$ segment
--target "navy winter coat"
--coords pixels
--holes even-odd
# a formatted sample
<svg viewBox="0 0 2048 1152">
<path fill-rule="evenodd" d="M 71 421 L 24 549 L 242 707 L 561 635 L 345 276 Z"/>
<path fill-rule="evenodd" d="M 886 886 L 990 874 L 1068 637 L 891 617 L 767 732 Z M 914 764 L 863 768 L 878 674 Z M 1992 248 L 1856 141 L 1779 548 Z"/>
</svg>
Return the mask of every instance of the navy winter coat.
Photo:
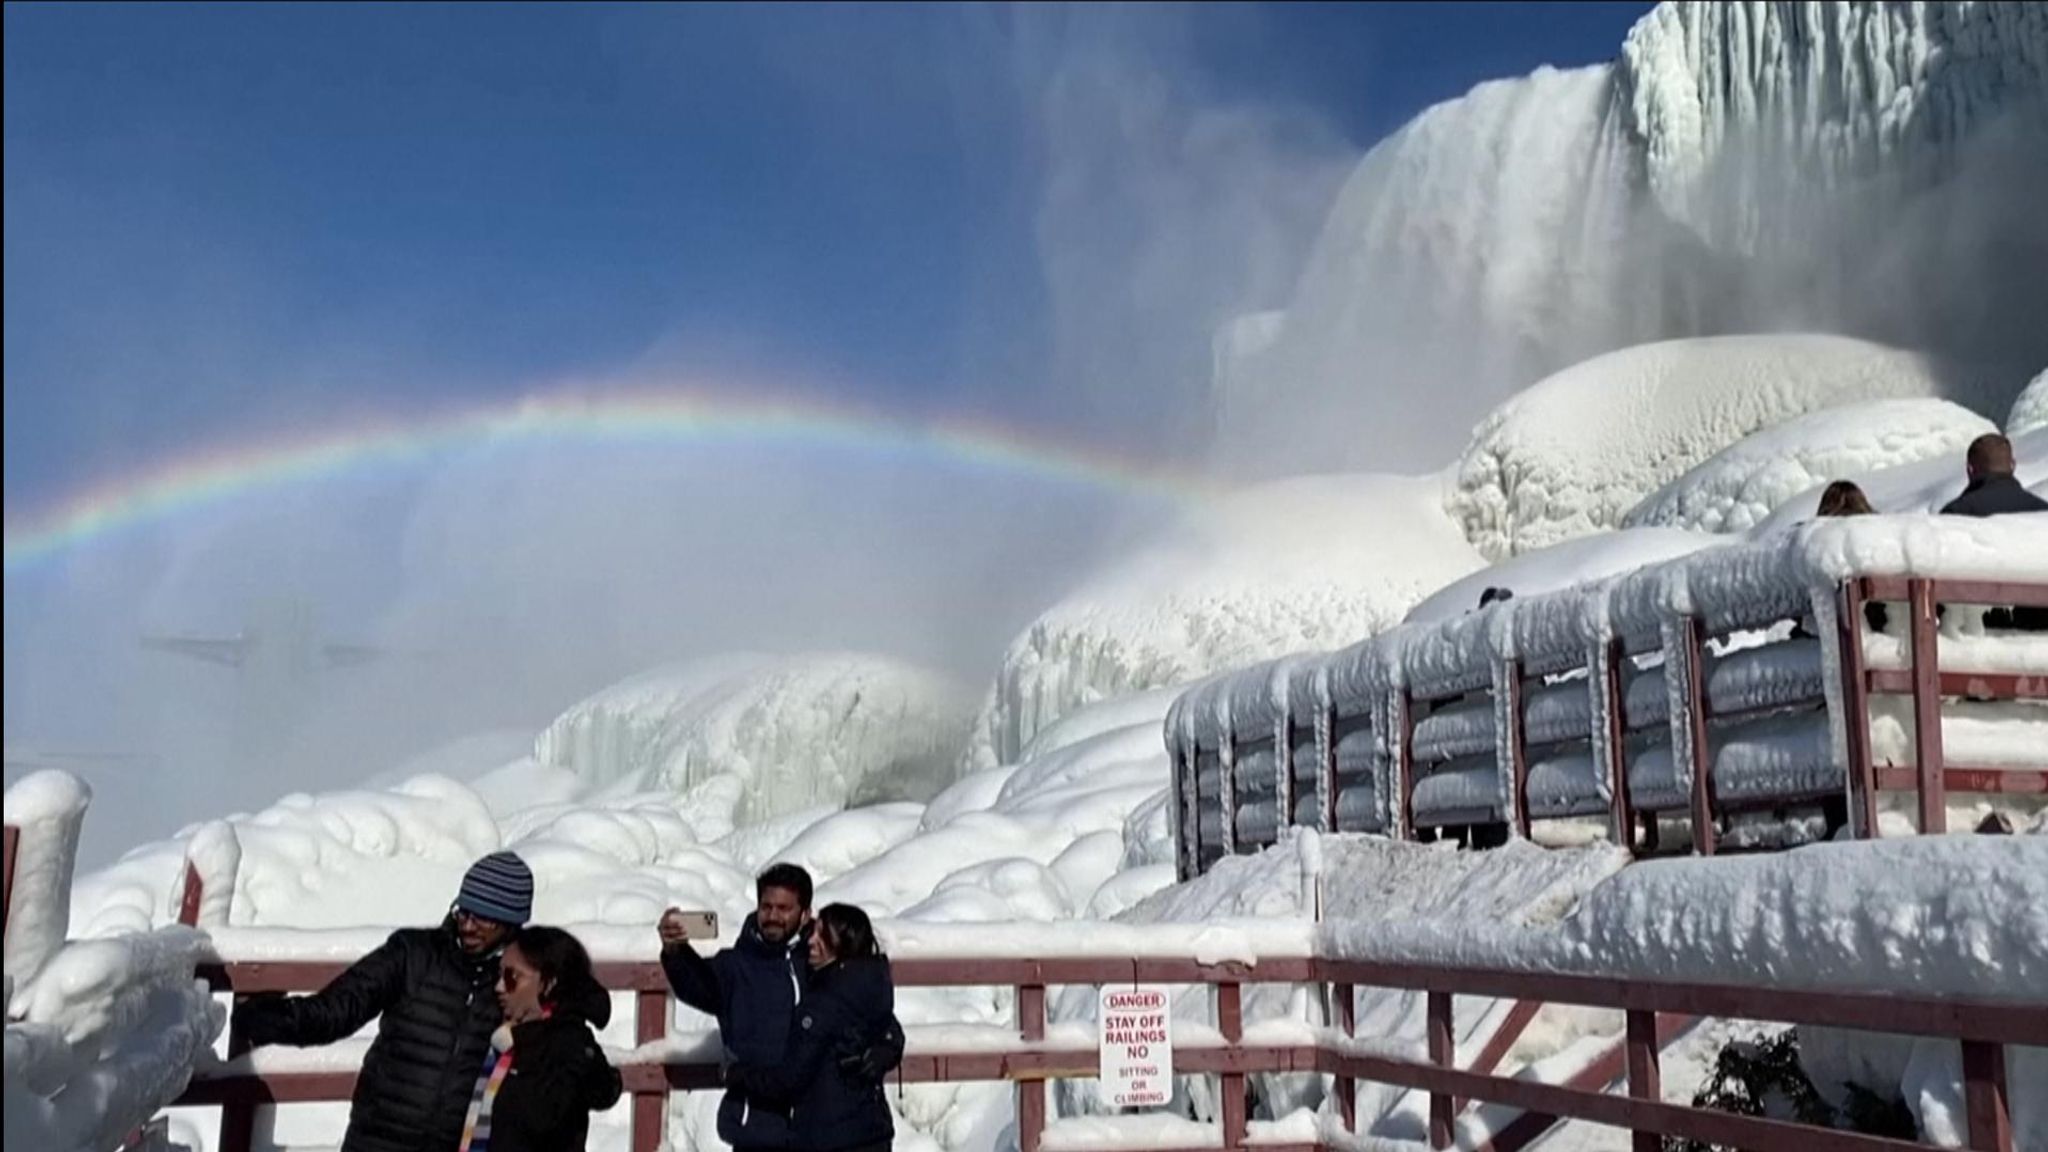
<svg viewBox="0 0 2048 1152">
<path fill-rule="evenodd" d="M 670 984 L 680 1002 L 717 1018 L 723 1044 L 731 1063 L 772 1064 L 781 1060 L 798 1004 L 805 998 L 809 980 L 807 932 L 781 945 L 771 944 L 760 936 L 757 917 L 749 914 L 736 945 L 705 959 L 687 943 L 664 951 L 661 961 Z M 773 1152 L 793 1147 L 786 1114 L 751 1109 L 742 1094 L 729 1089 L 720 1105 L 717 1128 L 720 1139 L 742 1152 Z"/>
<path fill-rule="evenodd" d="M 729 1079 L 759 1109 L 786 1109 L 799 1152 L 835 1152 L 889 1144 L 893 1137 L 893 1121 L 884 1093 L 882 1076 L 900 1062 L 904 1038 L 893 1011 L 893 981 L 886 957 L 870 957 L 833 964 L 813 974 L 810 996 L 799 1010 L 781 1061 L 771 1064 L 741 1064 L 732 1069 Z M 866 1074 L 858 1066 L 870 1049 L 879 1051 Z"/>
</svg>

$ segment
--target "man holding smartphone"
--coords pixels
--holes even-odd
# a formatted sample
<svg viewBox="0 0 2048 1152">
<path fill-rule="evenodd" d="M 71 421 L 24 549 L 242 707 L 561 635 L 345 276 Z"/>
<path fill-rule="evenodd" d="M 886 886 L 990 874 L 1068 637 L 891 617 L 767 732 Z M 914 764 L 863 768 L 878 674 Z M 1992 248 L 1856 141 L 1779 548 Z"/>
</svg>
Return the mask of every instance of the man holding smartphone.
<svg viewBox="0 0 2048 1152">
<path fill-rule="evenodd" d="M 706 958 L 693 947 L 693 930 L 707 926 L 705 917 L 670 908 L 659 923 L 664 973 L 679 1001 L 717 1019 L 728 1062 L 770 1066 L 783 1058 L 792 1021 L 809 983 L 808 955 L 813 883 L 806 869 L 780 862 L 756 878 L 757 906 L 747 919 L 735 945 Z M 718 1112 L 717 1135 L 738 1152 L 781 1152 L 792 1144 L 788 1115 L 751 1106 L 742 1093 L 728 1089 Z"/>
</svg>

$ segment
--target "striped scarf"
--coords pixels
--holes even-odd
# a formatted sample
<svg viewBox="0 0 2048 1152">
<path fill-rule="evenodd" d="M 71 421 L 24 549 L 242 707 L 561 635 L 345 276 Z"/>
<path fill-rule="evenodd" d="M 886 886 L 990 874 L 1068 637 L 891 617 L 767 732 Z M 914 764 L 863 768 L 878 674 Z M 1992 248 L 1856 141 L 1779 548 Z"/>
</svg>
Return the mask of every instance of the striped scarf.
<svg viewBox="0 0 2048 1152">
<path fill-rule="evenodd" d="M 495 1099 L 512 1066 L 514 1056 L 511 1024 L 500 1025 L 493 1035 L 490 1048 L 486 1052 L 482 1071 L 476 1083 L 465 1123 L 459 1152 L 488 1152 L 490 1143 L 491 1115 Z M 549 1013 L 543 1008 L 543 1018 Z"/>
</svg>

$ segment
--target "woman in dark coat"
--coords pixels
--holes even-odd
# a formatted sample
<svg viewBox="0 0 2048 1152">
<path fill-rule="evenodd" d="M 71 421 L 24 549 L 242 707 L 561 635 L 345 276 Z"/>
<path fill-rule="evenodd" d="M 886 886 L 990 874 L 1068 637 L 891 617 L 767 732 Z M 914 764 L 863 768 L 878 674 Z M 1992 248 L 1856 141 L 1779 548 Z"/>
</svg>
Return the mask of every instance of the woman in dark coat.
<svg viewBox="0 0 2048 1152">
<path fill-rule="evenodd" d="M 879 950 L 869 916 L 852 905 L 834 904 L 821 909 L 810 940 L 811 979 L 806 997 L 797 1008 L 783 1062 L 773 1066 L 738 1064 L 728 1071 L 728 1082 L 747 1096 L 750 1105 L 788 1112 L 796 1149 L 803 1152 L 887 1152 L 893 1141 L 893 1119 L 882 1087 L 885 1076 L 901 1062 L 904 1040 L 893 1010 L 893 982 L 887 957 Z"/>
<path fill-rule="evenodd" d="M 597 984 L 587 952 L 572 935 L 555 927 L 531 926 L 519 930 L 503 954 L 496 993 L 504 1016 L 476 1082 L 460 1152 L 584 1152 L 590 1113 L 610 1108 L 621 1096 L 621 1078 L 598 1047 L 591 1025 L 602 1026 L 609 1015 L 609 999 Z M 592 1019 L 591 1004 L 604 1005 Z"/>
</svg>

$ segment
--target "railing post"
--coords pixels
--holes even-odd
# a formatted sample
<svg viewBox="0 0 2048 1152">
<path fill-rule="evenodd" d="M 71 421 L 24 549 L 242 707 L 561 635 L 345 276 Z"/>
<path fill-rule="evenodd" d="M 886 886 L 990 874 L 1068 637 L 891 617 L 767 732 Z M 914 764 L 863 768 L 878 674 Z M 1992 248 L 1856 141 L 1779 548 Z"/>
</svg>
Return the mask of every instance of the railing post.
<svg viewBox="0 0 2048 1152">
<path fill-rule="evenodd" d="M 1979 1152 L 2011 1152 L 2014 1146 L 2008 1099 L 2004 1048 L 2002 1044 L 1965 1040 L 1962 1045 L 1968 1127 L 1967 1136 L 1970 1148 Z"/>
<path fill-rule="evenodd" d="M 1323 832 L 1333 833 L 1339 830 L 1337 813 L 1338 807 L 1339 789 L 1337 745 L 1339 741 L 1337 712 L 1334 703 L 1324 709 L 1325 739 L 1319 740 L 1319 751 L 1323 754 L 1320 769 L 1323 785 L 1321 791 Z"/>
<path fill-rule="evenodd" d="M 1847 778 L 1852 836 L 1871 840 L 1879 837 L 1876 803 L 1877 786 L 1870 748 L 1869 686 L 1863 632 L 1863 618 L 1868 589 L 1861 578 L 1852 578 L 1843 583 L 1839 603 L 1843 722 L 1846 735 Z"/>
<path fill-rule="evenodd" d="M 1523 705 L 1523 663 L 1517 658 L 1507 662 L 1504 671 L 1508 729 L 1510 790 L 1508 801 L 1508 820 L 1517 836 L 1527 840 L 1531 833 L 1527 796 L 1528 770 L 1526 728 Z"/>
<path fill-rule="evenodd" d="M 1189 754 L 1177 738 L 1173 743 L 1171 755 L 1172 770 L 1171 791 L 1179 835 L 1176 857 L 1177 881 L 1184 882 L 1194 877 L 1199 870 L 1200 851 L 1199 804 L 1198 759 Z"/>
<path fill-rule="evenodd" d="M 1684 618 L 1685 673 L 1689 705 L 1688 722 L 1691 734 L 1692 785 L 1690 806 L 1695 853 L 1710 857 L 1716 850 L 1716 831 L 1714 825 L 1714 805 L 1711 773 L 1712 757 L 1708 744 L 1705 651 L 1702 620 L 1694 614 Z"/>
<path fill-rule="evenodd" d="M 4 828 L 4 893 L 0 893 L 0 936 L 4 936 L 6 922 L 11 920 L 12 890 L 14 883 L 19 835 L 19 828 L 7 824 Z"/>
<path fill-rule="evenodd" d="M 1920 830 L 1924 836 L 1946 832 L 1946 807 L 1937 638 L 1936 609 L 1932 582 L 1917 577 L 1908 583 L 1911 624 L 1911 659 L 1918 781 Z"/>
<path fill-rule="evenodd" d="M 1295 727 L 1291 711 L 1284 724 L 1280 726 L 1276 737 L 1280 746 L 1275 749 L 1276 777 L 1276 819 L 1274 842 L 1278 843 L 1284 831 L 1295 827 L 1296 780 L 1294 759 Z"/>
<path fill-rule="evenodd" d="M 1333 986 L 1338 1026 L 1346 1040 L 1355 1038 L 1356 1022 L 1356 1004 L 1355 987 L 1347 982 Z M 1341 1120 L 1346 1131 L 1353 1132 L 1357 1131 L 1356 1102 L 1356 1079 L 1348 1075 L 1337 1075 L 1334 1084 Z"/>
<path fill-rule="evenodd" d="M 632 1096 L 631 1145 L 633 1152 L 658 1152 L 663 1142 L 668 1092 L 666 1078 L 658 1091 L 637 1092 Z M 636 993 L 636 1045 L 643 1046 L 660 1040 L 668 1034 L 670 1014 L 667 992 L 659 989 L 643 989 Z"/>
<path fill-rule="evenodd" d="M 176 923 L 193 928 L 198 925 L 203 892 L 203 882 L 194 864 L 189 859 L 184 862 L 180 903 Z"/>
<path fill-rule="evenodd" d="M 1019 1080 L 1016 1086 L 1019 1145 L 1020 1152 L 1039 1152 L 1047 1117 L 1047 1100 L 1044 1080 Z M 1046 989 L 1044 985 L 1024 985 L 1016 989 L 1017 1017 L 1022 1039 L 1031 1045 L 1044 1041 L 1046 1018 Z"/>
<path fill-rule="evenodd" d="M 1412 695 L 1405 686 L 1398 695 L 1396 703 L 1397 712 L 1392 734 L 1396 741 L 1395 803 L 1389 807 L 1395 824 L 1394 835 L 1397 840 L 1411 840 L 1415 839 L 1412 805 L 1412 795 L 1414 783 L 1414 764 L 1412 746 L 1414 728 Z"/>
<path fill-rule="evenodd" d="M 1656 1012 L 1630 1009 L 1626 1014 L 1625 1057 L 1628 1095 L 1634 1100 L 1661 1101 L 1661 1076 Z M 1663 1145 L 1662 1137 L 1656 1133 L 1632 1131 L 1632 1152 L 1661 1152 Z"/>
<path fill-rule="evenodd" d="M 1224 1072 L 1219 1078 L 1220 1111 L 1222 1126 L 1222 1147 L 1227 1151 L 1245 1148 L 1248 1120 L 1244 1073 L 1240 1072 Z M 1225 1042 L 1234 1048 L 1243 1040 L 1241 986 L 1233 981 L 1216 985 L 1216 1005 L 1219 1030 Z"/>
<path fill-rule="evenodd" d="M 1225 732 L 1219 746 L 1219 822 L 1221 846 L 1225 856 L 1236 855 L 1238 850 L 1237 820 L 1236 742 L 1234 730 Z"/>
<path fill-rule="evenodd" d="M 1634 854 L 1635 850 L 1636 819 L 1628 784 L 1626 744 L 1627 731 L 1625 710 L 1626 700 L 1622 671 L 1627 655 L 1622 641 L 1618 638 L 1607 641 L 1601 688 L 1605 702 L 1608 770 L 1611 790 L 1610 804 L 1616 845 Z"/>
<path fill-rule="evenodd" d="M 1430 1063 L 1439 1068 L 1448 1070 L 1455 1068 L 1455 1050 L 1452 1013 L 1452 997 L 1449 992 L 1427 992 L 1426 1007 L 1427 1050 Z M 1451 1147 L 1453 1139 L 1453 1121 L 1459 1102 L 1451 1095 L 1431 1092 L 1429 1132 L 1431 1148 L 1444 1149 Z"/>
</svg>

